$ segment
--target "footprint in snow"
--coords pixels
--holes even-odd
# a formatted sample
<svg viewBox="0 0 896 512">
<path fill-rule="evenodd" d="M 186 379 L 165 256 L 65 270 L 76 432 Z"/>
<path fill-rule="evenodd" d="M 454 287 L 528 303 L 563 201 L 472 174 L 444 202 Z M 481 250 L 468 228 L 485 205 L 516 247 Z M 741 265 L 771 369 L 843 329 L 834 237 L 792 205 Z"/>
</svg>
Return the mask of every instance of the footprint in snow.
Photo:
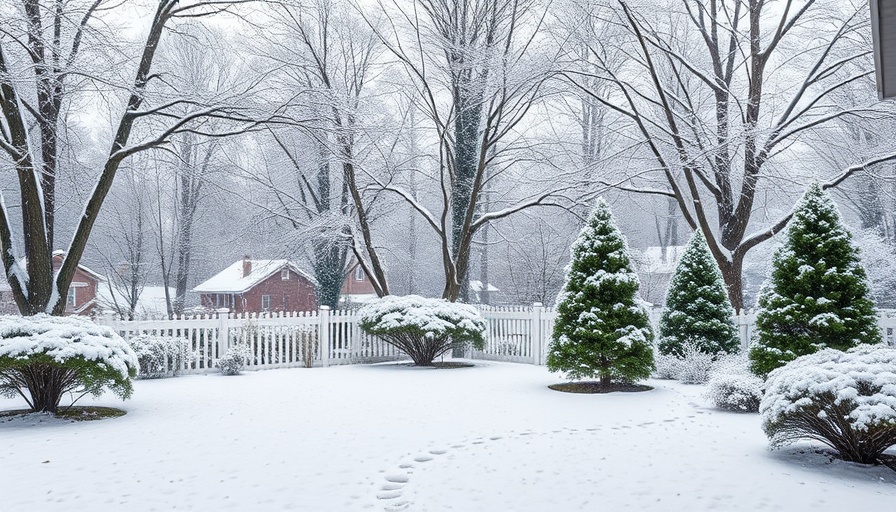
<svg viewBox="0 0 896 512">
<path fill-rule="evenodd" d="M 385 478 L 386 482 L 377 489 L 376 497 L 384 506 L 383 510 L 389 512 L 405 510 L 413 504 L 412 500 L 401 499 L 404 495 L 405 487 L 409 482 L 415 466 L 410 463 L 402 463 L 397 466 L 403 472 L 387 474 Z M 542 432 L 525 431 L 521 432 L 510 432 L 506 437 L 509 439 L 522 439 L 528 436 L 541 436 L 564 433 L 569 434 L 582 434 L 586 432 L 592 435 L 601 431 L 604 427 L 598 427 L 581 430 L 567 428 Z M 460 449 L 484 445 L 489 441 L 497 441 L 506 438 L 497 435 L 486 438 L 476 438 L 459 443 L 450 445 L 450 449 Z M 439 456 L 447 454 L 449 449 L 433 449 L 415 456 L 412 460 L 417 463 L 427 463 L 435 459 L 432 455 Z M 631 425 L 622 424 L 608 427 L 613 430 L 630 429 Z M 655 422 L 645 422 L 634 425 L 638 427 L 648 427 L 655 424 Z M 679 420 L 679 416 L 663 420 L 661 422 L 673 422 Z M 380 473 L 387 473 L 381 469 Z M 540 469 L 535 473 L 541 473 Z"/>
</svg>

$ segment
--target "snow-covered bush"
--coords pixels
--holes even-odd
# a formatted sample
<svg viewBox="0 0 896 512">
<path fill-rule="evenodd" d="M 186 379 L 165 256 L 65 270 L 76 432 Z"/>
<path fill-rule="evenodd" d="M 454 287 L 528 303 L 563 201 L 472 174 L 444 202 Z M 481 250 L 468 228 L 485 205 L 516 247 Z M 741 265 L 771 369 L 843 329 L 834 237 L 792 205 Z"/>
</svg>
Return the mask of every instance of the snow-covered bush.
<svg viewBox="0 0 896 512">
<path fill-rule="evenodd" d="M 223 357 L 217 361 L 216 365 L 220 370 L 223 375 L 237 375 L 243 370 L 250 355 L 248 348 L 245 344 L 238 344 L 228 348 Z"/>
<path fill-rule="evenodd" d="M 875 463 L 883 451 L 896 444 L 896 349 L 885 348 L 880 345 L 861 345 L 845 352 L 833 349 L 825 349 L 813 354 L 802 356 L 769 374 L 760 408 L 763 428 L 775 448 L 802 439 L 818 440 L 838 451 L 844 460 L 863 463 Z"/>
<path fill-rule="evenodd" d="M 654 378 L 671 380 L 678 379 L 680 359 L 673 355 L 666 355 L 661 353 L 658 348 L 654 348 L 654 358 L 655 368 L 653 374 Z"/>
<path fill-rule="evenodd" d="M 189 339 L 179 337 L 166 337 L 143 334 L 130 339 L 128 343 L 137 355 L 140 367 L 138 378 L 159 378 L 169 376 L 176 376 L 181 368 L 192 361 L 194 356 L 191 352 Z"/>
<path fill-rule="evenodd" d="M 710 373 L 713 369 L 716 361 L 719 356 L 714 354 L 708 354 L 702 351 L 701 347 L 694 342 L 686 341 L 679 345 L 681 356 L 678 361 L 676 378 L 681 382 L 687 384 L 705 384 L 709 378 Z"/>
<path fill-rule="evenodd" d="M 785 244 L 774 254 L 772 274 L 760 293 L 755 335 L 750 351 L 752 370 L 758 375 L 765 375 L 799 356 L 810 354 L 826 347 L 844 350 L 863 343 L 872 344 L 880 342 L 881 336 L 865 271 L 860 262 L 859 251 L 845 227 L 832 199 L 814 182 L 796 207 L 788 229 Z"/>
<path fill-rule="evenodd" d="M 763 381 L 749 370 L 749 361 L 744 355 L 738 354 L 723 358 L 716 362 L 710 374 L 705 395 L 716 407 L 727 410 L 745 412 L 757 412 L 763 395 Z"/>
<path fill-rule="evenodd" d="M 109 327 L 98 325 L 84 317 L 57 317 L 41 314 L 27 317 L 13 316 L 0 316 L 0 393 L 8 396 L 19 394 L 24 398 L 33 411 L 56 413 L 62 396 L 68 392 L 79 395 L 75 400 L 88 393 L 99 396 L 107 388 L 124 400 L 132 394 L 131 378 L 135 376 L 139 367 L 137 356 L 128 344 Z"/>
<path fill-rule="evenodd" d="M 484 336 L 486 322 L 473 306 L 448 302 L 447 300 L 426 298 L 414 295 L 406 296 L 386 296 L 359 309 L 361 329 L 370 334 L 380 336 L 387 342 L 403 351 L 419 366 L 431 366 L 434 359 L 456 346 L 471 344 L 477 349 L 482 349 L 485 343 Z"/>
<path fill-rule="evenodd" d="M 604 200 L 600 199 L 572 247 L 572 260 L 567 270 L 566 283 L 558 298 L 557 316 L 547 359 L 547 367 L 551 372 L 562 371 L 571 379 L 600 378 L 601 385 L 608 386 L 615 382 L 632 382 L 649 377 L 654 366 L 652 345 L 653 335 L 647 311 L 638 298 L 639 280 L 633 269 L 625 240 L 615 223 L 609 207 Z"/>
</svg>

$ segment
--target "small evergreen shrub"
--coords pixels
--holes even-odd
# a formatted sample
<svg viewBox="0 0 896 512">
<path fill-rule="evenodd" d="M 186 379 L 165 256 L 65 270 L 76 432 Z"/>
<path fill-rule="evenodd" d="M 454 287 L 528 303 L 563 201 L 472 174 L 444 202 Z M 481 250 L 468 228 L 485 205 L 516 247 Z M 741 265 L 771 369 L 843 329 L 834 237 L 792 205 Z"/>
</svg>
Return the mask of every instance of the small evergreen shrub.
<svg viewBox="0 0 896 512">
<path fill-rule="evenodd" d="M 41 314 L 33 316 L 0 316 L 0 394 L 7 396 L 20 395 L 28 404 L 32 411 L 57 413 L 62 396 L 70 393 L 77 396 L 72 403 L 88 393 L 97 396 L 107 389 L 123 399 L 129 398 L 133 391 L 131 382 L 139 367 L 137 356 L 127 343 L 109 327 L 98 325 L 85 317 L 59 317 Z"/>
<path fill-rule="evenodd" d="M 658 379 L 673 380 L 678 378 L 679 373 L 680 359 L 673 355 L 667 355 L 660 352 L 658 348 L 654 348 L 654 358 L 655 368 L 653 373 L 653 377 Z"/>
<path fill-rule="evenodd" d="M 727 410 L 741 412 L 757 412 L 763 395 L 763 381 L 749 370 L 749 362 L 747 358 L 739 354 L 734 356 L 720 359 L 714 366 L 708 381 L 705 396 L 716 407 Z"/>
<path fill-rule="evenodd" d="M 890 447 L 896 445 L 896 350 L 880 346 L 862 345 L 845 352 L 833 349 L 824 349 L 816 353 L 799 357 L 769 374 L 760 408 L 763 428 L 774 448 L 802 439 L 811 439 L 819 441 L 838 451 L 843 460 L 868 464 L 877 462 L 881 454 Z"/>
<path fill-rule="evenodd" d="M 762 396 L 762 380 L 750 372 L 745 374 L 719 374 L 711 376 L 708 382 L 706 396 L 716 407 L 727 410 L 741 412 L 758 412 Z"/>
<path fill-rule="evenodd" d="M 703 352 L 702 348 L 695 343 L 688 341 L 681 344 L 679 348 L 682 355 L 678 358 L 677 370 L 675 378 L 685 384 L 702 384 L 706 383 L 715 365 L 717 357 L 716 355 Z"/>
<path fill-rule="evenodd" d="M 552 372 L 563 371 L 570 379 L 599 378 L 601 385 L 609 387 L 614 382 L 630 383 L 649 377 L 654 366 L 652 345 L 653 335 L 647 311 L 637 297 L 639 280 L 632 266 L 625 240 L 614 221 L 608 205 L 601 198 L 572 247 L 572 260 L 567 270 L 566 283 L 558 298 L 557 317 L 547 360 L 547 368 Z"/>
<path fill-rule="evenodd" d="M 250 356 L 248 348 L 245 344 L 238 344 L 228 348 L 223 357 L 217 361 L 217 366 L 223 375 L 237 375 L 246 367 L 246 362 Z"/>
<path fill-rule="evenodd" d="M 486 322 L 474 307 L 441 299 L 426 298 L 414 295 L 407 296 L 386 296 L 359 309 L 361 329 L 370 334 L 378 336 L 407 354 L 417 366 L 432 366 L 434 360 L 454 347 L 470 345 L 480 350 L 484 347 Z"/>
<path fill-rule="evenodd" d="M 665 307 L 659 323 L 659 349 L 662 354 L 684 357 L 684 343 L 693 344 L 699 351 L 707 354 L 734 353 L 740 349 L 740 342 L 734 319 L 734 311 L 728 298 L 722 274 L 710 252 L 702 233 L 698 229 L 687 246 L 670 281 Z"/>
<path fill-rule="evenodd" d="M 760 293 L 755 335 L 750 351 L 751 369 L 759 376 L 765 375 L 788 362 L 826 347 L 845 350 L 860 344 L 880 343 L 881 337 L 865 271 L 860 263 L 858 248 L 854 246 L 832 199 L 815 183 L 810 187 L 796 207 L 788 229 L 785 243 L 774 255 L 772 273 Z"/>
<path fill-rule="evenodd" d="M 138 378 L 149 379 L 177 375 L 183 366 L 192 362 L 194 356 L 190 349 L 190 342 L 186 338 L 176 337 L 166 337 L 143 334 L 130 339 L 128 343 L 137 355 L 140 367 Z"/>
</svg>

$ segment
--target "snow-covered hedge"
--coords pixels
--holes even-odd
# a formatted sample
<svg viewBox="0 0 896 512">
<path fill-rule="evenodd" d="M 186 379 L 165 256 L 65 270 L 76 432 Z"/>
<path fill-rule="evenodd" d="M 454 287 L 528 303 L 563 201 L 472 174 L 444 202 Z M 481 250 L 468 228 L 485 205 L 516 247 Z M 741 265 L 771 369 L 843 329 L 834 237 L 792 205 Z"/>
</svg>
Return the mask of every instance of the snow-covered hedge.
<svg viewBox="0 0 896 512">
<path fill-rule="evenodd" d="M 137 355 L 125 341 L 109 327 L 98 325 L 84 317 L 56 317 L 43 314 L 29 317 L 11 316 L 0 316 L 0 391 L 7 395 L 20 394 L 35 411 L 55 412 L 64 393 L 74 393 L 82 396 L 87 393 L 98 395 L 107 388 L 122 398 L 128 398 L 132 392 L 131 378 L 135 376 L 139 367 Z"/>
<path fill-rule="evenodd" d="M 745 354 L 739 354 L 723 358 L 715 364 L 708 380 L 705 395 L 716 407 L 727 410 L 743 412 L 757 412 L 763 395 L 763 381 L 752 373 L 749 368 L 750 363 Z"/>
<path fill-rule="evenodd" d="M 800 357 L 769 374 L 760 410 L 763 427 L 773 446 L 778 447 L 800 439 L 816 439 L 837 450 L 844 460 L 865 463 L 875 463 L 883 451 L 896 444 L 896 350 L 877 345 L 861 345 L 846 352 L 828 349 Z"/>
<path fill-rule="evenodd" d="M 654 378 L 667 379 L 674 379 L 686 384 L 705 384 L 709 379 L 711 374 L 717 366 L 730 357 L 724 353 L 710 354 L 702 351 L 702 347 L 692 341 L 687 341 L 680 344 L 677 348 L 682 355 L 678 356 L 671 354 L 663 354 L 659 349 L 655 349 L 654 355 L 655 367 L 653 374 Z"/>
<path fill-rule="evenodd" d="M 245 344 L 240 344 L 229 347 L 222 358 L 217 361 L 217 366 L 223 375 L 237 375 L 243 370 L 250 355 L 248 348 Z"/>
<path fill-rule="evenodd" d="M 190 342 L 186 338 L 178 337 L 168 337 L 148 335 L 139 335 L 127 341 L 138 357 L 140 368 L 138 378 L 159 378 L 169 376 L 176 376 L 183 365 L 192 362 L 194 355 L 190 350 Z"/>
<path fill-rule="evenodd" d="M 426 298 L 414 295 L 407 296 L 387 296 L 365 306 L 359 310 L 361 328 L 367 333 L 379 336 L 409 355 L 417 365 L 431 365 L 433 360 L 457 345 L 471 344 L 478 349 L 483 348 L 486 322 L 473 306 L 448 302 L 447 300 Z"/>
</svg>

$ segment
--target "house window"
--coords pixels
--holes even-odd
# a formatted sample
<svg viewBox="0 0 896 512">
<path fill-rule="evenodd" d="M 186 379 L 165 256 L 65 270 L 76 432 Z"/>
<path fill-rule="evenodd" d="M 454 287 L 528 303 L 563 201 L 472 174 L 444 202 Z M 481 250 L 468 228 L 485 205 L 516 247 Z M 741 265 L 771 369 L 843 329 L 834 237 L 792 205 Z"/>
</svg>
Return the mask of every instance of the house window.
<svg viewBox="0 0 896 512">
<path fill-rule="evenodd" d="M 76 304 L 76 288 L 72 286 L 70 286 L 68 290 L 66 302 L 67 306 L 75 306 Z"/>
<path fill-rule="evenodd" d="M 359 265 L 355 267 L 354 276 L 354 280 L 357 281 L 363 281 L 365 277 L 364 272 L 360 265 Z"/>
<path fill-rule="evenodd" d="M 262 295 L 261 302 L 261 306 L 263 311 L 269 311 L 270 309 L 270 295 Z"/>
<path fill-rule="evenodd" d="M 281 280 L 289 280 L 290 276 L 290 272 L 289 269 L 282 269 L 281 272 Z"/>
</svg>

